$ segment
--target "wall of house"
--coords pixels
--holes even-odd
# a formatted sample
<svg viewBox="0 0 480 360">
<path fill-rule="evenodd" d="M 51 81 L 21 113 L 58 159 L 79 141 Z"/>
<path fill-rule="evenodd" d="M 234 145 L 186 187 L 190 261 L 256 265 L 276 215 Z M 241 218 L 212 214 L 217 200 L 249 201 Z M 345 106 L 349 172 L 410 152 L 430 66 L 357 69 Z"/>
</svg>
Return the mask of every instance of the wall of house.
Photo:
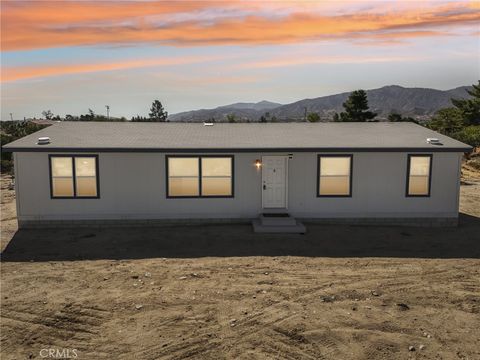
<svg viewBox="0 0 480 360">
<path fill-rule="evenodd" d="M 99 166 L 100 199 L 50 199 L 49 164 L 48 153 L 15 153 L 18 216 L 20 221 L 133 219 L 244 218 L 255 218 L 262 212 L 261 187 L 261 172 L 254 167 L 255 160 L 264 155 L 277 155 L 281 154 L 235 153 L 234 198 L 166 199 L 165 154 L 157 153 L 99 153 Z M 352 198 L 317 198 L 317 153 L 294 153 L 289 162 L 288 197 L 289 212 L 298 218 L 410 218 L 427 217 L 454 218 L 458 216 L 459 170 L 461 161 L 461 153 L 433 153 L 431 189 L 431 198 L 405 197 L 407 162 L 407 153 L 391 152 L 387 153 L 362 152 L 353 154 L 353 177 Z"/>
</svg>

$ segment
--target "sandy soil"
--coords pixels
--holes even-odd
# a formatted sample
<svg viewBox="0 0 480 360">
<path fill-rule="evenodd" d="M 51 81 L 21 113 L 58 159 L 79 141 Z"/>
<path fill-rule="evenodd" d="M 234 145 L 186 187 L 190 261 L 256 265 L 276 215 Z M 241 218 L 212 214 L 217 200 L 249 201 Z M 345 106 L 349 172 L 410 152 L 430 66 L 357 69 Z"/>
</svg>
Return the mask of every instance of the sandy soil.
<svg viewBox="0 0 480 360">
<path fill-rule="evenodd" d="M 457 359 L 480 359 L 480 178 L 464 173 L 461 202 L 461 225 L 456 229 L 434 229 L 387 227 L 322 226 L 309 225 L 307 235 L 279 236 L 252 234 L 250 226 L 209 226 L 161 228 L 23 230 L 16 232 L 14 194 L 8 190 L 8 179 L 2 178 L 1 359 L 40 359 L 42 349 L 58 349 L 79 359 Z"/>
</svg>

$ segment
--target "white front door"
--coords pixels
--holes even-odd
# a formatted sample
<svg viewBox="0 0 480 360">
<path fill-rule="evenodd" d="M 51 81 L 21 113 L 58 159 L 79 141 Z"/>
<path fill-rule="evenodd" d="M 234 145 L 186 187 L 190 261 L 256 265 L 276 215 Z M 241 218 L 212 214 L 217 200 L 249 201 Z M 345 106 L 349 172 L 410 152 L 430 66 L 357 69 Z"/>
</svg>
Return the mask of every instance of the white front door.
<svg viewBox="0 0 480 360">
<path fill-rule="evenodd" d="M 288 167 L 288 157 L 284 156 L 262 156 L 262 200 L 263 208 L 287 208 L 287 189 Z"/>
</svg>

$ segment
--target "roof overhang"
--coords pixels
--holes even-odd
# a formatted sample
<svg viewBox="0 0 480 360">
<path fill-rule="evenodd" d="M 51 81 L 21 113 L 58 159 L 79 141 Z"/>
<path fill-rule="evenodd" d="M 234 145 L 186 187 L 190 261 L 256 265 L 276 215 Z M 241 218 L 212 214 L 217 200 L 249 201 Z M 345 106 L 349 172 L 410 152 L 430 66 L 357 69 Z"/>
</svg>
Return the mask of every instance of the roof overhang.
<svg viewBox="0 0 480 360">
<path fill-rule="evenodd" d="M 261 152 L 265 153 L 274 152 L 287 152 L 291 153 L 296 152 L 433 152 L 455 152 L 460 153 L 473 151 L 473 147 L 457 148 L 438 146 L 409 148 L 391 147 L 379 147 L 369 148 L 363 147 L 357 148 L 353 147 L 317 148 L 120 148 L 84 148 L 66 147 L 60 148 L 39 146 L 30 148 L 24 147 L 5 147 L 1 150 L 8 152 L 47 152 L 52 153 L 59 152 L 66 153 L 64 152 L 87 153 L 93 152 L 104 153 L 127 153 L 131 152 L 138 153 L 233 153 L 244 153 Z"/>
</svg>

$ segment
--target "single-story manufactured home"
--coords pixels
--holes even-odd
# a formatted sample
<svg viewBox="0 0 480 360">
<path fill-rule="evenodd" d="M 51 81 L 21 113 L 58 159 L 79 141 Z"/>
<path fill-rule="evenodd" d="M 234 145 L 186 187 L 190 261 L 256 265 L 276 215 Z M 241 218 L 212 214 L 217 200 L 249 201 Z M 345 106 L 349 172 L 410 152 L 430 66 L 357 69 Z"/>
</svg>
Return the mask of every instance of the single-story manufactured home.
<svg viewBox="0 0 480 360">
<path fill-rule="evenodd" d="M 282 225 L 280 221 L 293 221 L 292 226 L 299 225 L 298 220 L 374 224 L 456 225 L 458 218 L 460 173 L 463 154 L 471 150 L 470 146 L 413 123 L 215 123 L 61 122 L 4 146 L 4 150 L 14 152 L 17 213 L 20 227 L 38 226 L 148 223 L 214 221 L 248 221 L 261 217 L 263 225 Z"/>
</svg>

